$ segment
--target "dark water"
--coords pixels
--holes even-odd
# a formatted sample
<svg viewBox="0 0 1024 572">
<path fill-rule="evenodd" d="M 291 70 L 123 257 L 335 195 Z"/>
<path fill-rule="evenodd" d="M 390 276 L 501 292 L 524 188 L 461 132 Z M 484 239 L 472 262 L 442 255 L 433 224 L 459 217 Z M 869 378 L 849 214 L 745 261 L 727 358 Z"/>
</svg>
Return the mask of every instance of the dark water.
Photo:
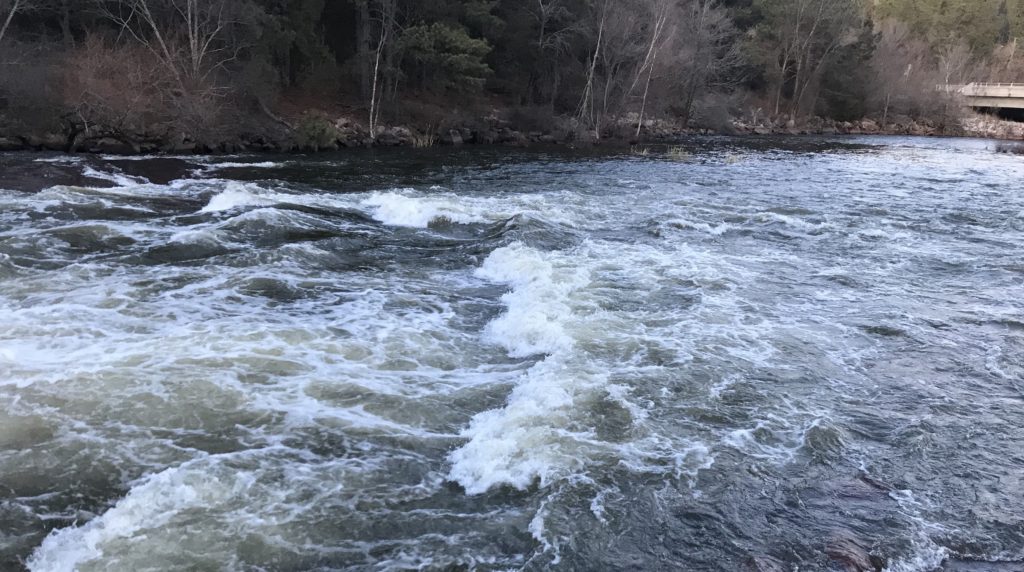
<svg viewBox="0 0 1024 572">
<path fill-rule="evenodd" d="M 0 569 L 45 571 L 150 570 L 841 570 L 862 567 L 904 571 L 1024 570 L 1024 162 L 981 141 L 867 138 L 832 141 L 707 139 L 642 155 L 494 149 L 405 151 L 271 158 L 72 159 L 34 155 L 0 155 L 0 250 Z"/>
</svg>

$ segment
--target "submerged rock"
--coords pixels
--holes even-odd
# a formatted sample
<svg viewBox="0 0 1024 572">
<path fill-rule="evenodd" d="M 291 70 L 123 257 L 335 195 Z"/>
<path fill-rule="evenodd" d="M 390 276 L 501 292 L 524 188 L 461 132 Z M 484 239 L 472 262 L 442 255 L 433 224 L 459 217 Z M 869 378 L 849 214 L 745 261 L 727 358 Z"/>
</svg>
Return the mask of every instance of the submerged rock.
<svg viewBox="0 0 1024 572">
<path fill-rule="evenodd" d="M 846 572 L 880 572 L 885 564 L 870 554 L 867 546 L 849 531 L 841 530 L 835 532 L 826 540 L 825 552 L 831 560 Z"/>
</svg>

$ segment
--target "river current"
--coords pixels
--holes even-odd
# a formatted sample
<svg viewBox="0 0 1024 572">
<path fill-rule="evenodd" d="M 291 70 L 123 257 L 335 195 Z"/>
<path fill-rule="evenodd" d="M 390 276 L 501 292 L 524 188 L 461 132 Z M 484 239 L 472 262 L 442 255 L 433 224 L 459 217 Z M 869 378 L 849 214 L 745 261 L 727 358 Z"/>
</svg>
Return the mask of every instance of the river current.
<svg viewBox="0 0 1024 572">
<path fill-rule="evenodd" d="M 1020 571 L 1024 564 L 1024 162 L 980 140 L 902 139 L 712 139 L 630 153 L 493 149 L 376 151 L 281 157 L 92 158 L 22 154 L 0 155 L 0 534 L 0 569 L 39 572 L 181 570 L 755 570 Z"/>
</svg>

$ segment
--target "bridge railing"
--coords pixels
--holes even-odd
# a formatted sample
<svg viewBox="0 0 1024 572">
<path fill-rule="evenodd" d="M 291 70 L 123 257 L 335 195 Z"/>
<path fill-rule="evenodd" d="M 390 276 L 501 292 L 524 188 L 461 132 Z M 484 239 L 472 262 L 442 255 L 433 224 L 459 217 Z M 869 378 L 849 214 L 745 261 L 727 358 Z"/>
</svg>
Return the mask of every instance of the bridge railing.
<svg viewBox="0 0 1024 572">
<path fill-rule="evenodd" d="M 936 91 L 943 91 L 949 93 L 957 93 L 969 96 L 984 96 L 988 95 L 1002 97 L 1024 97 L 1024 83 L 986 83 L 975 82 L 966 84 L 940 84 L 936 86 Z"/>
</svg>

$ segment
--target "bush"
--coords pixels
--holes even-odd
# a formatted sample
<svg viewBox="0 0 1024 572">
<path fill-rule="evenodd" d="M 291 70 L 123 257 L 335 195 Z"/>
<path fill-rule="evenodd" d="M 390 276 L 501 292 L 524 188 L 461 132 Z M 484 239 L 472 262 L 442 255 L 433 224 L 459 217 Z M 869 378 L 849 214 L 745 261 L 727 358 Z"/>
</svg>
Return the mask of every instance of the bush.
<svg viewBox="0 0 1024 572">
<path fill-rule="evenodd" d="M 59 132 L 61 127 L 62 100 L 59 69 L 55 64 L 59 61 L 60 53 L 55 50 L 28 50 L 16 45 L 0 53 L 0 128 L 19 134 Z"/>
<path fill-rule="evenodd" d="M 558 122 L 550 107 L 546 106 L 530 106 L 528 107 L 520 107 L 514 108 L 509 112 L 508 119 L 512 126 L 522 131 L 533 132 L 549 133 L 556 128 Z"/>
<path fill-rule="evenodd" d="M 74 129 L 83 130 L 89 134 L 132 138 L 138 135 L 165 137 L 171 133 L 197 140 L 215 138 L 224 127 L 222 119 L 223 104 L 230 91 L 211 84 L 190 86 L 185 92 L 155 57 L 143 47 L 132 44 L 117 44 L 95 35 L 89 37 L 76 49 L 69 52 L 63 67 L 63 103 L 68 121 L 75 123 Z"/>
<path fill-rule="evenodd" d="M 718 133 L 733 133 L 731 104 L 729 96 L 711 93 L 704 96 L 695 101 L 691 118 L 692 123 L 695 127 L 711 130 Z"/>
<path fill-rule="evenodd" d="M 340 134 L 332 121 L 325 116 L 315 113 L 306 113 L 301 118 L 295 130 L 296 143 L 302 148 L 317 151 L 335 147 Z"/>
</svg>

